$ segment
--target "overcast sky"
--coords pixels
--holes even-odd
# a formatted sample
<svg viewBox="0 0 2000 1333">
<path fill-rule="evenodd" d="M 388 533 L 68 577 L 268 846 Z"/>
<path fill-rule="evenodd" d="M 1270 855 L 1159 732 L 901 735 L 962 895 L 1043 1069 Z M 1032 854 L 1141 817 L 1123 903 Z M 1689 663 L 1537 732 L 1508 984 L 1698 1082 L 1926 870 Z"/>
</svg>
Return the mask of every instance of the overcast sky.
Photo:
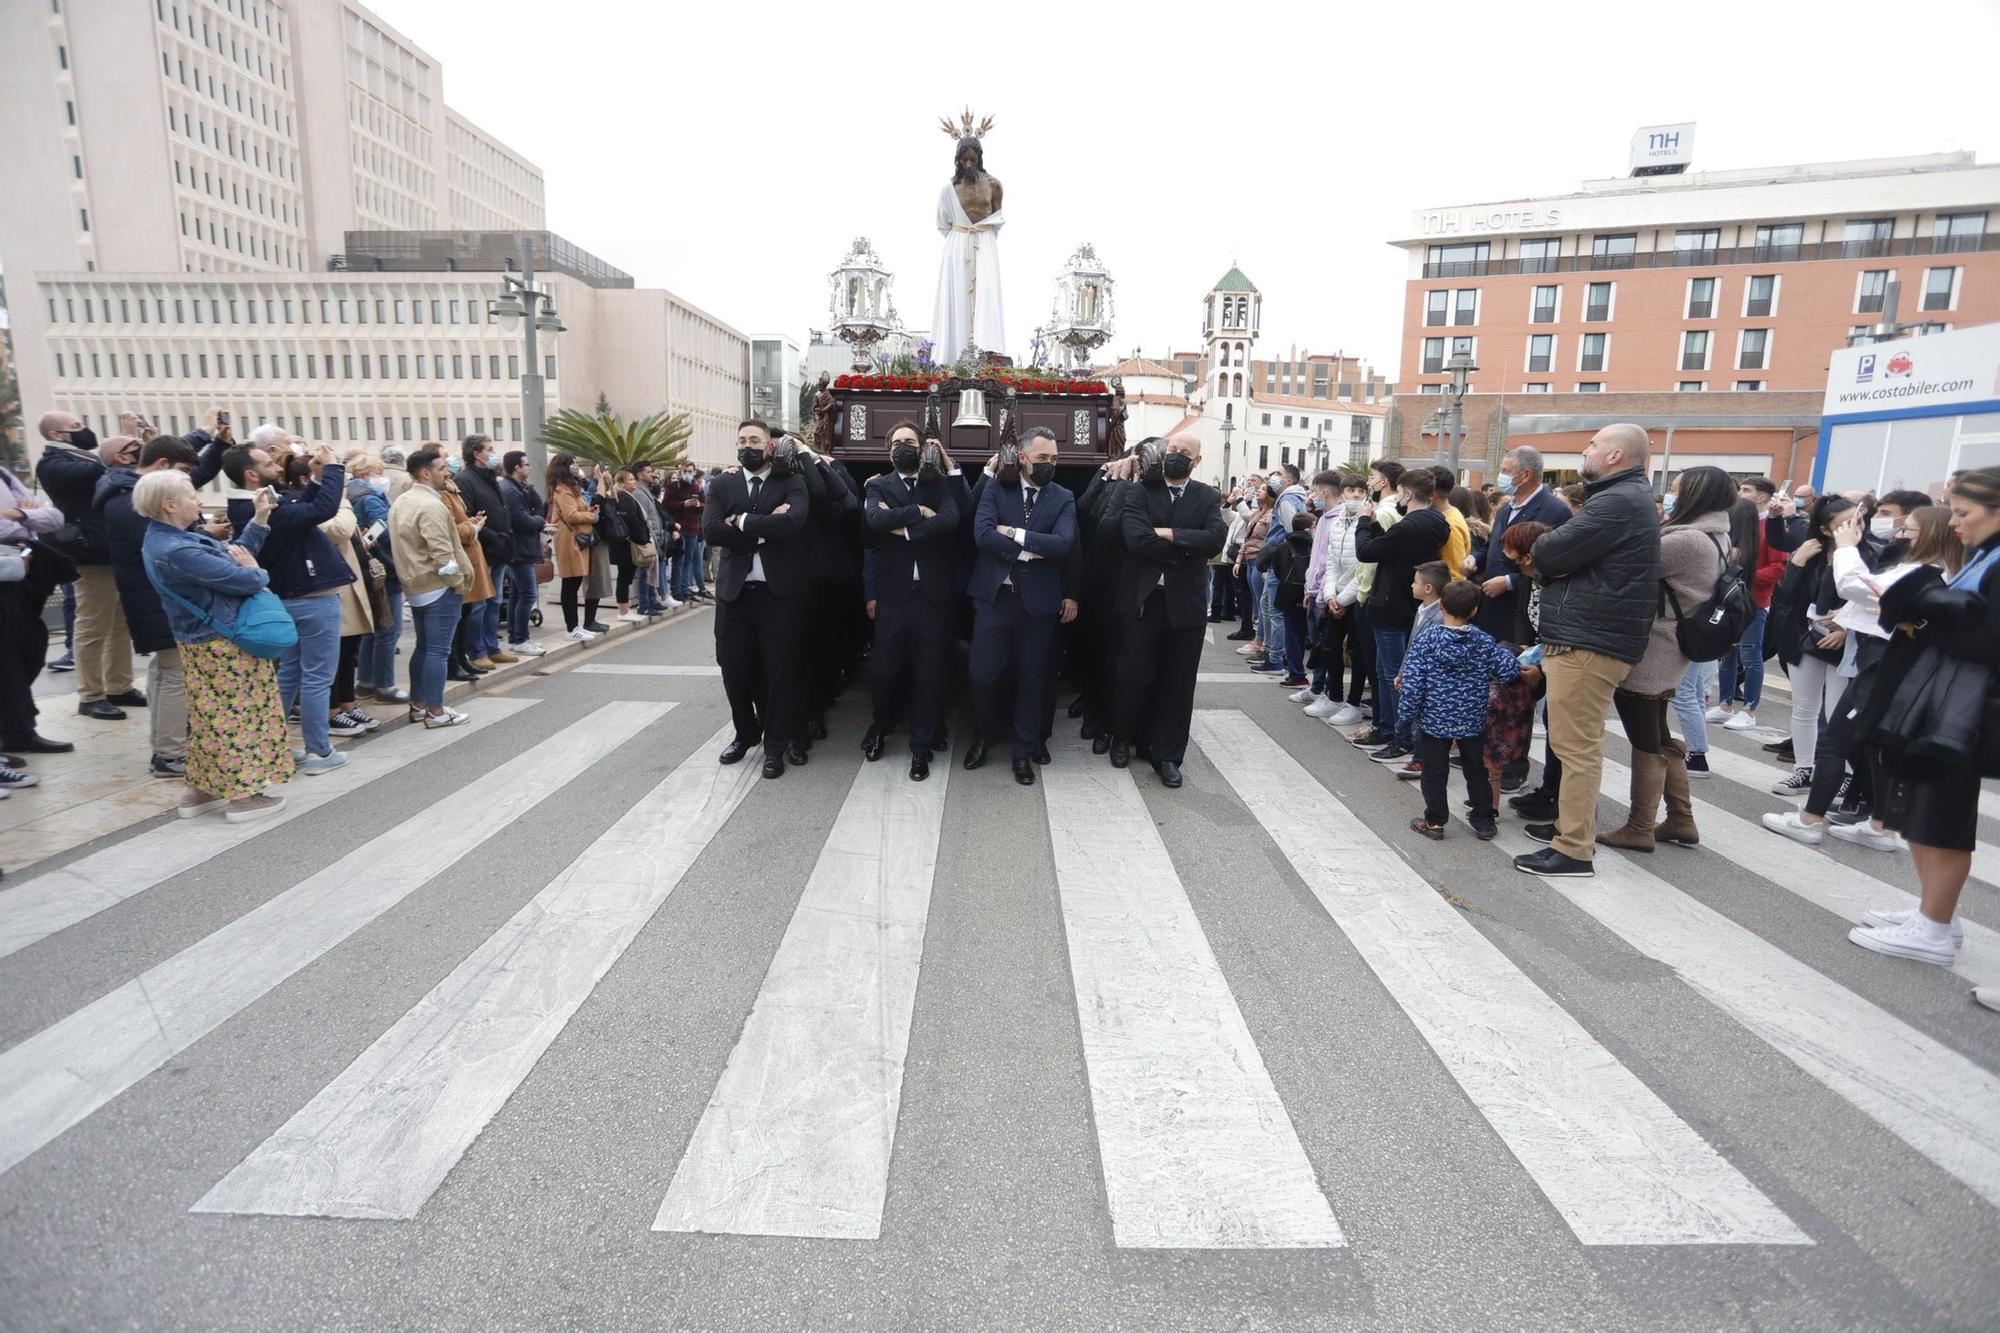
<svg viewBox="0 0 2000 1333">
<path fill-rule="evenodd" d="M 1053 276 L 1079 241 L 1092 241 L 1117 282 L 1116 352 L 1198 347 L 1203 293 L 1235 262 L 1263 292 L 1262 354 L 1347 351 L 1394 371 L 1404 269 L 1388 238 L 1408 233 L 1414 209 L 1568 191 L 1584 179 L 1625 174 L 1630 133 L 1641 124 L 1698 121 L 1695 170 L 1963 149 L 2000 160 L 2000 102 L 1993 95 L 2000 8 L 1993 0 L 1653 7 L 1544 1 L 1530 6 L 1108 3 L 1084 6 L 637 4 L 619 0 L 369 0 L 375 10 L 443 62 L 446 101 L 544 168 L 550 227 L 648 284 L 668 287 L 746 333 L 805 336 L 827 322 L 828 274 L 855 235 L 868 235 L 896 277 L 897 307 L 910 327 L 928 327 L 941 250 L 933 213 L 952 158 L 937 118 L 966 104 L 996 118 L 985 161 L 1007 190 L 1001 254 L 1010 349 L 1020 356 L 1051 305 Z"/>
</svg>

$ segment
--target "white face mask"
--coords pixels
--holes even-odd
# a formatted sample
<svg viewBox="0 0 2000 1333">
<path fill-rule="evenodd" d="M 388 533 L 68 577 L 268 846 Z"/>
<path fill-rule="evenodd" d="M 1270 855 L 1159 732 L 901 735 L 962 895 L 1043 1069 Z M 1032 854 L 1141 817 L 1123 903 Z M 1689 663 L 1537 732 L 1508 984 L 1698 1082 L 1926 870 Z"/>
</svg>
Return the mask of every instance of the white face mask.
<svg viewBox="0 0 2000 1333">
<path fill-rule="evenodd" d="M 1897 526 L 1897 519 L 1890 517 L 1878 515 L 1870 520 L 1869 529 L 1871 536 L 1885 540 L 1892 538 Z"/>
</svg>

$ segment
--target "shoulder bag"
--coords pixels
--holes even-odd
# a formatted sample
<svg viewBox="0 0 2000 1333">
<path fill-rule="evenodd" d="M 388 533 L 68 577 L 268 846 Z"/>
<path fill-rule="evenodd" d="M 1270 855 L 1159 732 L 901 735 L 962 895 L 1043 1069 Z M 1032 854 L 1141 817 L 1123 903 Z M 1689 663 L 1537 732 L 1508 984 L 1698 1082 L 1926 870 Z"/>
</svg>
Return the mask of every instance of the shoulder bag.
<svg viewBox="0 0 2000 1333">
<path fill-rule="evenodd" d="M 206 611 L 184 598 L 160 580 L 150 553 L 142 553 L 149 579 L 157 589 L 216 632 L 259 659 L 276 659 L 298 642 L 297 628 L 281 600 L 266 587 L 242 600 L 233 624 L 225 626 Z"/>
</svg>

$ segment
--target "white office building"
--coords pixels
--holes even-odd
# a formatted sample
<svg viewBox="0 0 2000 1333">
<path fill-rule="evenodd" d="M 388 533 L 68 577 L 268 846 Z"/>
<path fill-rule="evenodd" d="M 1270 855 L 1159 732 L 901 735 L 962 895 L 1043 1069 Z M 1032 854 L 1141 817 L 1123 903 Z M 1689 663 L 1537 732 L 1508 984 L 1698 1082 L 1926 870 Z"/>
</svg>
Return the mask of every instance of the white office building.
<svg viewBox="0 0 2000 1333">
<path fill-rule="evenodd" d="M 318 440 L 387 444 L 481 431 L 511 443 L 520 439 L 520 344 L 484 314 L 501 285 L 492 255 L 532 239 L 568 333 L 543 341 L 548 411 L 592 405 L 600 391 L 624 412 L 685 411 L 695 420 L 697 456 L 721 462 L 749 398 L 749 340 L 723 322 L 659 289 L 646 289 L 546 232 L 541 170 L 446 106 L 440 62 L 353 0 L 16 0 L 1 6 L 0 140 L 8 144 L 9 188 L 0 192 L 0 241 L 25 415 L 74 410 L 106 435 L 122 409 L 144 411 L 169 431 L 196 423 L 211 405 L 279 420 Z M 418 234 L 481 257 L 448 269 L 357 261 L 395 250 L 383 233 Z"/>
</svg>

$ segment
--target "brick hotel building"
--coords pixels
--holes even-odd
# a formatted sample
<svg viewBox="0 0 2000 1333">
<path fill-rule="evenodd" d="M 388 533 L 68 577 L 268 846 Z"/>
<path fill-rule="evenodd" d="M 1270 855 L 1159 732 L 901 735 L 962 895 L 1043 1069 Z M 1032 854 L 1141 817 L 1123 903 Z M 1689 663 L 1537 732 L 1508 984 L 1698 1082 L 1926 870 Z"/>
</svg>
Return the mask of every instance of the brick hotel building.
<svg viewBox="0 0 2000 1333">
<path fill-rule="evenodd" d="M 1475 358 L 1462 463 L 1471 472 L 1490 475 L 1507 443 L 1535 443 L 1562 469 L 1573 467 L 1593 422 L 1632 419 L 1654 431 L 1656 469 L 1671 435 L 1674 468 L 1712 462 L 1738 474 L 1804 477 L 1810 469 L 1828 357 L 1854 333 L 1882 321 L 1889 284 L 1901 283 L 1897 318 L 1936 332 L 2000 319 L 2000 164 L 1980 164 L 1968 152 L 1593 181 L 1571 194 L 1422 210 L 1402 240 L 1409 264 L 1397 405 L 1387 429 L 1393 454 L 1426 457 L 1441 451 L 1425 397 L 1448 385 L 1447 359 L 1460 350 Z"/>
</svg>

